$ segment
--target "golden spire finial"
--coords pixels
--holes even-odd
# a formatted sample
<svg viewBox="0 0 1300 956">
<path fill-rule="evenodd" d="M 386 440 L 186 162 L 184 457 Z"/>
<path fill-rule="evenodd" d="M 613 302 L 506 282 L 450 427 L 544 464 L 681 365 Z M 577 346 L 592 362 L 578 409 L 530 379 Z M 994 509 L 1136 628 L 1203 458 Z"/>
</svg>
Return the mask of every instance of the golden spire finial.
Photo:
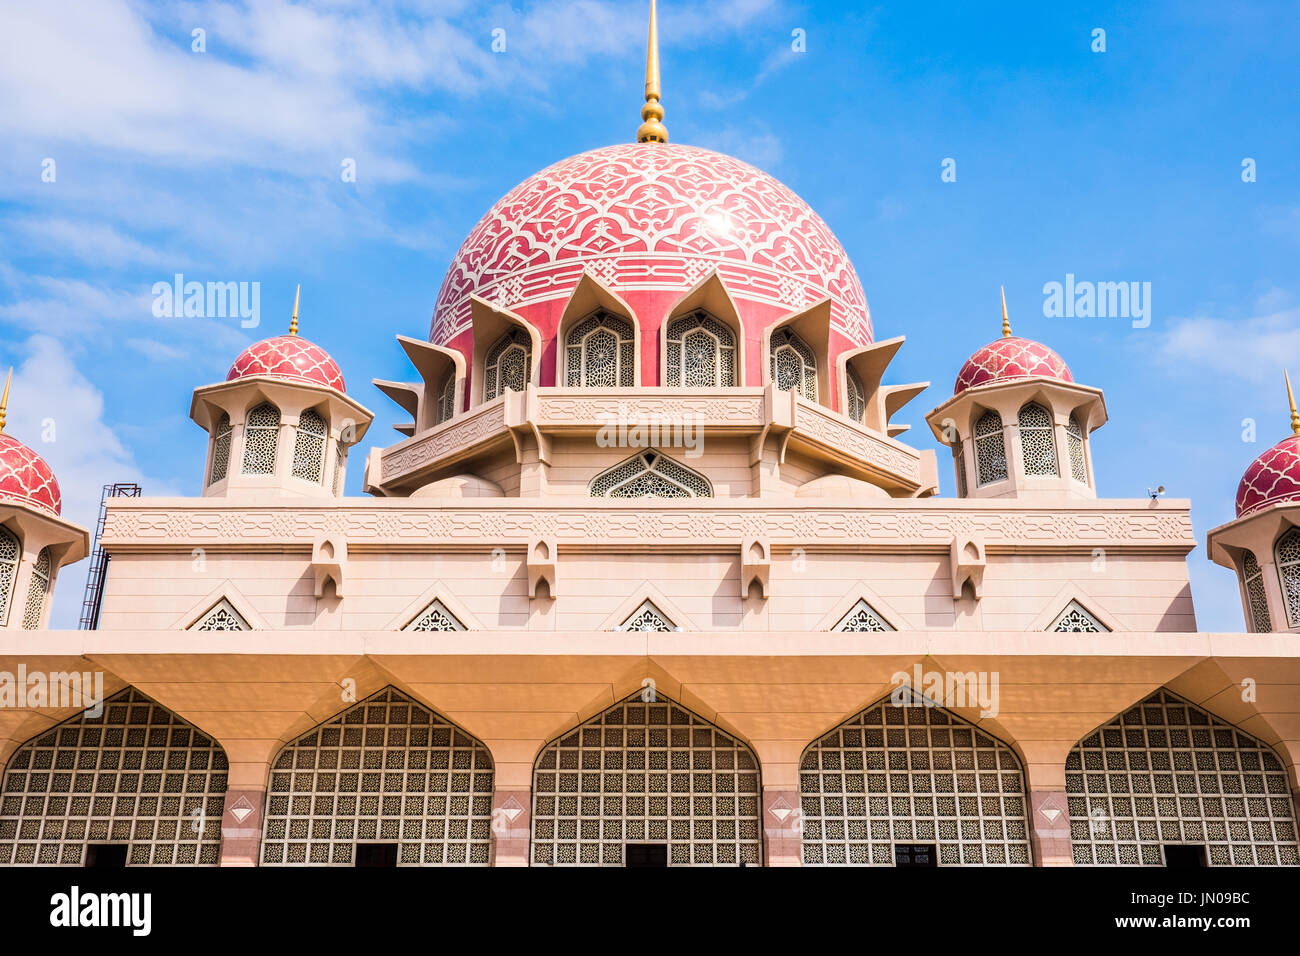
<svg viewBox="0 0 1300 956">
<path fill-rule="evenodd" d="M 657 20 L 655 0 L 651 0 L 644 95 L 646 101 L 641 110 L 641 116 L 644 122 L 637 131 L 637 143 L 668 143 L 668 132 L 662 121 L 665 115 L 660 100 L 661 96 L 657 31 Z"/>
<path fill-rule="evenodd" d="M 1291 417 L 1291 427 L 1294 435 L 1300 435 L 1300 413 L 1298 413 L 1294 396 L 1289 378 L 1289 374 L 1284 369 L 1284 377 L 1286 384 Z M 0 418 L 0 425 L 3 421 L 2 416 Z"/>
<path fill-rule="evenodd" d="M 13 370 L 11 365 L 3 391 L 3 393 L 0 397 L 0 433 L 2 433 L 6 423 L 7 407 Z"/>
<path fill-rule="evenodd" d="M 1002 333 L 1003 337 L 1012 337 L 1012 331 L 1010 326 L 1005 298 L 1005 291 L 1004 287 L 1000 287 L 1001 291 L 1002 319 Z"/>
<path fill-rule="evenodd" d="M 298 325 L 299 305 L 301 286 L 298 284 L 295 295 L 295 300 L 288 334 L 295 337 L 298 333 Z"/>
</svg>

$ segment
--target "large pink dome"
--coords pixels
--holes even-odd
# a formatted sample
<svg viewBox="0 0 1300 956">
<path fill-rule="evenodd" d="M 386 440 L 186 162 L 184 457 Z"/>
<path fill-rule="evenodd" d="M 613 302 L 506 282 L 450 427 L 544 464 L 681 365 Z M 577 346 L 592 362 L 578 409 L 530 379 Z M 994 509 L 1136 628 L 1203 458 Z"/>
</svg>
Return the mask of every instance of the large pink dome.
<svg viewBox="0 0 1300 956">
<path fill-rule="evenodd" d="M 1237 517 L 1242 517 L 1276 503 L 1300 499 L 1300 436 L 1291 435 L 1279 442 L 1261 454 L 1247 469 L 1238 487 L 1235 503 Z"/>
<path fill-rule="evenodd" d="M 995 382 L 1031 377 L 1046 377 L 1068 382 L 1073 382 L 1071 371 L 1059 355 L 1046 345 L 1016 336 L 1004 336 L 979 349 L 969 358 L 960 371 L 954 387 L 954 394 L 959 394 L 967 389 Z"/>
<path fill-rule="evenodd" d="M 61 514 L 61 493 L 53 472 L 42 457 L 22 442 L 6 434 L 0 433 L 0 500 L 13 501 L 40 509 L 57 516 Z"/>
<path fill-rule="evenodd" d="M 238 356 L 228 372 L 227 381 L 254 375 L 265 375 L 332 388 L 345 393 L 344 379 L 338 365 L 328 353 L 313 343 L 297 335 L 280 335 L 255 343 Z"/>
<path fill-rule="evenodd" d="M 744 299 L 788 312 L 831 296 L 832 326 L 852 342 L 864 346 L 872 341 L 871 320 L 861 284 L 845 252 L 823 220 L 792 191 L 767 174 L 728 156 L 687 145 L 627 144 L 601 148 L 566 159 L 526 179 L 495 204 L 473 229 L 458 251 L 441 286 L 430 331 L 431 341 L 445 345 L 469 326 L 471 293 L 508 309 L 568 297 L 586 269 L 613 290 L 688 290 L 716 267 L 739 308 Z"/>
</svg>

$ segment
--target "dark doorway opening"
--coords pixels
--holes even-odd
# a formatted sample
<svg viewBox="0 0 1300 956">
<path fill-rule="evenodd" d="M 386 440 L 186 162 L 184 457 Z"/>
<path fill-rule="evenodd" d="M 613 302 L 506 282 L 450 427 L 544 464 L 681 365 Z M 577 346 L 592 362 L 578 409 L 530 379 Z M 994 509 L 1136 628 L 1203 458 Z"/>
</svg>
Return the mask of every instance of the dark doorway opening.
<svg viewBox="0 0 1300 956">
<path fill-rule="evenodd" d="M 937 866 L 937 856 L 935 844 L 895 844 L 894 849 L 895 866 L 903 868 L 928 868 Z"/>
<path fill-rule="evenodd" d="M 355 867 L 374 867 L 389 868 L 397 866 L 398 858 L 398 845 L 393 843 L 365 843 L 356 845 Z"/>
<path fill-rule="evenodd" d="M 630 867 L 667 867 L 668 863 L 667 844 L 627 844 L 625 848 L 625 866 Z"/>
<path fill-rule="evenodd" d="M 89 844 L 86 849 L 85 868 L 123 868 L 127 865 L 128 845 L 123 843 L 111 844 Z"/>
<path fill-rule="evenodd" d="M 1206 866 L 1205 855 L 1205 849 L 1203 845 L 1164 845 L 1165 866 L 1169 868 L 1200 868 Z"/>
</svg>

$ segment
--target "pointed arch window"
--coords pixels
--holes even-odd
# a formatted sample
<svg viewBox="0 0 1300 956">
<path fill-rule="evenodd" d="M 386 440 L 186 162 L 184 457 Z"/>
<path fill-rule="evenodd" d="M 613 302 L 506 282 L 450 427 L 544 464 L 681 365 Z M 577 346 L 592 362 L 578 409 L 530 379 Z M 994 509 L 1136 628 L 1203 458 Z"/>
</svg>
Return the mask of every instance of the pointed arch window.
<svg viewBox="0 0 1300 956">
<path fill-rule="evenodd" d="M 228 472 L 232 438 L 232 424 L 229 414 L 223 413 L 219 419 L 213 433 L 213 448 L 211 465 L 209 477 L 209 484 L 215 484 L 227 477 Z"/>
<path fill-rule="evenodd" d="M 854 605 L 835 626 L 833 630 L 837 632 L 888 632 L 894 630 L 865 599 L 859 599 Z"/>
<path fill-rule="evenodd" d="M 346 466 L 350 446 L 340 439 L 337 446 L 332 483 L 332 492 L 335 497 L 342 497 Z"/>
<path fill-rule="evenodd" d="M 855 422 L 862 423 L 865 416 L 865 390 L 860 378 L 852 367 L 846 367 L 847 415 Z"/>
<path fill-rule="evenodd" d="M 407 625 L 402 629 L 406 631 L 435 632 L 458 632 L 467 630 L 464 625 L 440 600 L 435 599 Z"/>
<path fill-rule="evenodd" d="M 24 629 L 33 630 L 38 629 L 41 624 L 50 587 L 52 568 L 51 549 L 47 547 L 41 550 L 34 565 L 26 601 L 22 625 Z"/>
<path fill-rule="evenodd" d="M 1259 634 L 1272 631 L 1271 619 L 1268 609 L 1262 571 L 1252 551 L 1246 551 L 1243 558 L 1243 584 L 1247 599 L 1247 607 L 1253 630 Z"/>
<path fill-rule="evenodd" d="M 1055 476 L 1059 474 L 1053 433 L 1054 429 L 1052 416 L 1045 408 L 1035 403 L 1028 403 L 1019 410 L 1018 421 L 1025 476 Z"/>
<path fill-rule="evenodd" d="M 249 475 L 270 475 L 275 473 L 280 422 L 280 413 L 278 408 L 270 403 L 263 403 L 249 412 L 246 421 L 244 439 L 243 473 Z"/>
<path fill-rule="evenodd" d="M 738 386 L 739 373 L 735 332 L 702 310 L 674 320 L 667 328 L 666 385 L 702 388 Z"/>
<path fill-rule="evenodd" d="M 1076 601 L 1072 600 L 1047 630 L 1052 632 L 1071 633 L 1098 633 L 1109 632 L 1110 628 L 1101 623 L 1097 618 Z"/>
<path fill-rule="evenodd" d="M 1289 626 L 1300 627 L 1300 528 L 1292 528 L 1281 537 L 1275 546 L 1275 559 Z"/>
<path fill-rule="evenodd" d="M 212 632 L 223 631 L 231 632 L 252 630 L 247 622 L 228 600 L 223 598 L 190 626 L 187 630 Z"/>
<path fill-rule="evenodd" d="M 531 339 L 525 330 L 516 327 L 499 339 L 486 353 L 484 368 L 484 401 L 490 401 L 508 389 L 521 392 L 527 388 L 531 367 Z"/>
<path fill-rule="evenodd" d="M 811 402 L 817 402 L 817 365 L 815 353 L 793 330 L 787 326 L 779 329 L 772 335 L 770 347 L 770 372 L 772 380 L 780 390 L 796 392 Z"/>
<path fill-rule="evenodd" d="M 1082 429 L 1076 414 L 1071 413 L 1066 429 L 1066 435 L 1072 478 L 1077 481 L 1087 485 L 1088 477 L 1084 446 L 1084 441 Z"/>
<path fill-rule="evenodd" d="M 328 427 L 323 417 L 313 409 L 302 413 L 296 432 L 292 470 L 292 476 L 314 483 L 320 483 L 323 473 Z"/>
<path fill-rule="evenodd" d="M 985 412 L 975 424 L 974 432 L 975 452 L 979 486 L 1005 480 L 1008 476 L 1005 444 L 1002 420 L 1000 414 L 992 410 Z"/>
<path fill-rule="evenodd" d="M 958 439 L 953 446 L 953 453 L 956 473 L 958 496 L 964 498 L 968 496 L 968 490 L 966 464 L 964 456 L 964 444 Z"/>
<path fill-rule="evenodd" d="M 454 369 L 448 372 L 439 390 L 435 416 L 435 424 L 440 424 L 453 418 L 456 412 L 456 374 Z"/>
<path fill-rule="evenodd" d="M 679 629 L 651 600 L 647 599 L 617 628 L 621 631 L 656 632 L 673 632 Z"/>
<path fill-rule="evenodd" d="M 6 528 L 0 527 L 0 627 L 4 626 L 7 619 L 10 605 L 12 601 L 16 580 L 21 548 L 18 538 Z"/>
<path fill-rule="evenodd" d="M 575 325 L 565 336 L 565 386 L 570 387 L 602 388 L 631 387 L 635 384 L 635 347 L 632 324 L 627 320 L 604 311 L 600 311 Z"/>
<path fill-rule="evenodd" d="M 598 475 L 589 485 L 589 494 L 593 497 L 622 498 L 708 498 L 713 496 L 709 481 L 702 475 L 655 450 L 647 450 Z"/>
</svg>

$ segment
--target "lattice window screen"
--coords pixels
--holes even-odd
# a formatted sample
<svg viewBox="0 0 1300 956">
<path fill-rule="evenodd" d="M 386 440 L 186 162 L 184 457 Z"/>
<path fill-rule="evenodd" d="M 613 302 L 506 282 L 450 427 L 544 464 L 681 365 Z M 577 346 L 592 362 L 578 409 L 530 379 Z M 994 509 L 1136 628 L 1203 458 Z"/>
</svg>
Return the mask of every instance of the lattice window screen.
<svg viewBox="0 0 1300 956">
<path fill-rule="evenodd" d="M 959 439 L 953 446 L 953 450 L 958 496 L 964 498 L 968 496 L 967 474 L 963 443 Z"/>
<path fill-rule="evenodd" d="M 678 629 L 669 618 L 651 601 L 647 599 L 619 626 L 618 630 L 625 631 L 664 632 L 672 632 Z"/>
<path fill-rule="evenodd" d="M 645 451 L 597 475 L 589 484 L 589 494 L 593 497 L 626 498 L 707 498 L 713 496 L 711 486 L 704 476 L 657 451 Z"/>
<path fill-rule="evenodd" d="M 1272 628 L 1267 602 L 1262 570 L 1252 552 L 1246 551 L 1243 560 L 1243 581 L 1248 603 L 1248 611 L 1253 630 L 1258 633 L 1270 632 Z"/>
<path fill-rule="evenodd" d="M 319 483 L 322 479 L 327 438 L 328 434 L 328 427 L 323 417 L 312 409 L 301 413 L 296 433 L 292 469 L 292 476 L 314 483 Z"/>
<path fill-rule="evenodd" d="M 894 865 L 893 843 L 937 843 L 939 865 L 1030 864 L 1024 774 L 1012 749 L 940 707 L 930 706 L 907 690 L 905 707 L 887 700 L 865 710 L 810 746 L 801 761 L 804 864 Z"/>
<path fill-rule="evenodd" d="M 857 373 L 850 367 L 846 367 L 847 415 L 856 422 L 863 423 L 865 415 L 865 389 Z"/>
<path fill-rule="evenodd" d="M 262 860 L 264 865 L 353 865 L 357 842 L 399 843 L 399 865 L 487 865 L 489 861 L 494 770 L 490 753 L 482 743 L 428 709 L 390 687 L 353 706 L 285 747 L 275 758 L 267 798 Z"/>
<path fill-rule="evenodd" d="M 817 402 L 817 363 L 814 351 L 787 325 L 773 333 L 770 343 L 770 375 L 777 388 L 786 391 L 794 390 L 811 402 Z"/>
<path fill-rule="evenodd" d="M 758 865 L 761 859 L 760 790 L 757 758 L 747 746 L 676 703 L 661 699 L 642 701 L 639 693 L 586 722 L 543 749 L 534 766 L 532 833 L 533 864 L 622 865 L 625 843 L 667 843 L 669 865 Z"/>
<path fill-rule="evenodd" d="M 251 629 L 247 622 L 231 604 L 228 600 L 223 598 L 190 626 L 187 630 L 196 631 L 246 631 Z"/>
<path fill-rule="evenodd" d="M 569 387 L 633 387 L 635 379 L 635 347 L 632 324 L 624 318 L 601 311 L 576 324 L 567 334 L 565 340 L 565 384 Z"/>
<path fill-rule="evenodd" d="M 248 412 L 244 433 L 244 452 L 242 470 L 244 474 L 255 475 L 274 475 L 276 465 L 278 438 L 280 427 L 280 411 L 271 403 L 265 403 Z"/>
<path fill-rule="evenodd" d="M 18 538 L 6 528 L 0 526 L 0 626 L 4 625 L 7 620 L 10 606 L 12 602 L 21 550 Z"/>
<path fill-rule="evenodd" d="M 1087 484 L 1088 478 L 1082 429 L 1076 415 L 1072 413 L 1069 419 L 1066 430 L 1067 441 L 1072 477 L 1077 481 Z"/>
<path fill-rule="evenodd" d="M 445 632 L 466 631 L 463 623 L 443 605 L 441 601 L 435 599 L 419 614 L 402 629 L 406 631 Z"/>
<path fill-rule="evenodd" d="M 33 630 L 40 627 L 50 586 L 52 567 L 51 552 L 49 547 L 41 549 L 34 564 L 25 605 L 22 625 L 24 629 Z"/>
<path fill-rule="evenodd" d="M 435 419 L 435 424 L 440 424 L 453 418 L 457 410 L 456 372 L 454 368 L 449 369 L 439 391 Z"/>
<path fill-rule="evenodd" d="M 1280 538 L 1275 546 L 1275 561 L 1290 627 L 1300 627 L 1300 528 L 1293 528 Z"/>
<path fill-rule="evenodd" d="M 885 632 L 894 630 L 865 599 L 859 599 L 835 626 L 833 630 L 839 632 Z"/>
<path fill-rule="evenodd" d="M 1018 418 L 1024 473 L 1029 476 L 1055 476 L 1059 474 L 1054 439 L 1054 427 L 1051 414 L 1039 404 L 1029 403 L 1020 409 Z"/>
<path fill-rule="evenodd" d="M 1074 862 L 1078 864 L 1163 865 L 1162 845 L 1187 843 L 1206 845 L 1209 865 L 1300 865 L 1294 812 L 1285 768 L 1270 747 L 1163 688 L 1082 740 L 1067 757 L 1066 778 Z"/>
<path fill-rule="evenodd" d="M 0 810 L 0 864 L 81 866 L 88 843 L 128 843 L 128 865 L 217 865 L 227 779 L 227 758 L 215 741 L 132 687 L 109 698 L 100 717 L 79 715 L 29 741 L 16 751 L 5 772 Z"/>
<path fill-rule="evenodd" d="M 486 354 L 484 373 L 484 402 L 489 401 L 509 389 L 519 392 L 526 390 L 531 368 L 531 340 L 526 331 L 516 327 L 497 341 Z"/>
<path fill-rule="evenodd" d="M 350 445 L 346 444 L 340 439 L 337 446 L 332 485 L 332 492 L 335 497 L 341 497 L 343 494 L 346 468 Z"/>
<path fill-rule="evenodd" d="M 1103 624 L 1076 601 L 1072 600 L 1047 630 L 1054 632 L 1098 633 L 1111 631 Z"/>
<path fill-rule="evenodd" d="M 988 410 L 977 420 L 974 430 L 975 451 L 979 486 L 1006 479 L 1008 474 L 1003 424 L 1000 414 L 992 410 Z"/>
<path fill-rule="evenodd" d="M 213 433 L 213 446 L 211 466 L 209 478 L 209 484 L 214 484 L 226 478 L 228 473 L 232 436 L 232 424 L 228 414 L 223 413 L 218 421 Z"/>
<path fill-rule="evenodd" d="M 739 384 L 736 337 L 731 329 L 705 312 L 700 311 L 674 320 L 666 330 L 667 360 L 665 383 L 670 386 L 703 387 L 731 387 Z"/>
</svg>

